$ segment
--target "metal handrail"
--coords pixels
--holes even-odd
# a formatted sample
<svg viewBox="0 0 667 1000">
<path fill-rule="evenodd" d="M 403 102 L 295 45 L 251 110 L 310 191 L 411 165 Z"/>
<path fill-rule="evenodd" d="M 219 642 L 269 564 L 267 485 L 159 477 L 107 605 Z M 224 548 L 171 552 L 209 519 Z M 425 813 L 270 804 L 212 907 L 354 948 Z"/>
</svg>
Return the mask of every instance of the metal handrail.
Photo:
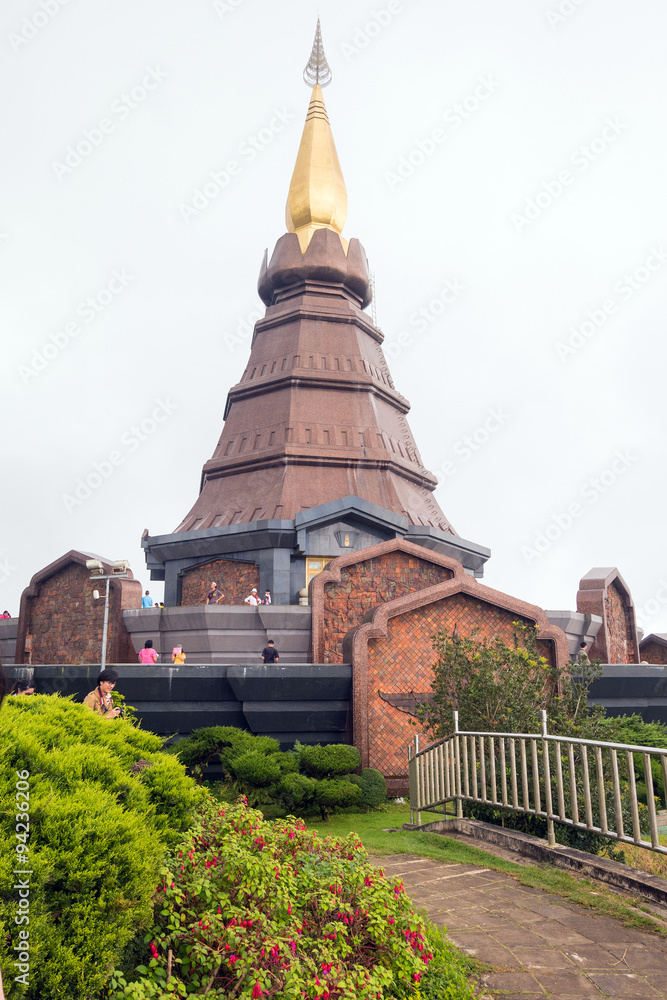
<svg viewBox="0 0 667 1000">
<path fill-rule="evenodd" d="M 447 803 L 455 802 L 457 817 L 463 817 L 463 801 L 474 802 L 546 819 L 549 844 L 555 844 L 554 822 L 666 854 L 667 847 L 660 845 L 653 782 L 652 762 L 659 763 L 664 789 L 667 789 L 667 748 L 654 748 L 548 734 L 546 712 L 542 711 L 540 734 L 459 731 L 458 712 L 454 712 L 454 733 L 420 750 L 418 735 L 409 751 L 410 798 L 411 819 L 419 825 L 421 811 L 446 811 Z M 646 787 L 646 804 L 639 800 L 634 757 L 641 754 L 640 779 Z"/>
</svg>

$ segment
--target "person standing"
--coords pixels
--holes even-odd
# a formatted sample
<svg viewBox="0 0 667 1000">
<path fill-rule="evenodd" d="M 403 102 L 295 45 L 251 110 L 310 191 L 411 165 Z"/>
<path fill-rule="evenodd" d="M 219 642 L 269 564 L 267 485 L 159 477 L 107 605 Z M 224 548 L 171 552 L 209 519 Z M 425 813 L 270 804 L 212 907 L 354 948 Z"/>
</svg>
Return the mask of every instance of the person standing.
<svg viewBox="0 0 667 1000">
<path fill-rule="evenodd" d="M 181 645 L 176 645 L 178 646 L 173 647 L 172 654 L 172 663 L 179 665 L 185 663 L 186 656 Z"/>
<path fill-rule="evenodd" d="M 252 588 L 251 593 L 244 599 L 244 603 L 254 606 L 261 604 L 261 601 L 258 595 L 257 588 Z"/>
<path fill-rule="evenodd" d="M 266 589 L 264 597 L 262 603 L 265 605 L 271 605 L 272 601 L 271 600 L 271 595 L 269 589 Z"/>
<path fill-rule="evenodd" d="M 113 706 L 112 692 L 119 678 L 118 673 L 112 669 L 105 669 L 98 675 L 96 688 L 85 697 L 83 704 L 88 706 L 93 712 L 109 720 L 121 715 L 121 709 Z"/>
<path fill-rule="evenodd" d="M 145 642 L 144 646 L 137 656 L 140 663 L 148 665 L 152 665 L 157 661 L 158 655 L 157 651 L 153 647 L 153 641 L 149 639 Z"/>
<path fill-rule="evenodd" d="M 209 605 L 220 604 L 224 598 L 224 595 L 218 587 L 216 582 L 211 582 L 211 591 L 207 595 L 207 604 Z"/>
<path fill-rule="evenodd" d="M 264 664 L 270 664 L 277 663 L 279 659 L 279 655 L 278 651 L 275 647 L 274 640 L 270 639 L 262 652 L 262 660 Z"/>
<path fill-rule="evenodd" d="M 153 600 L 150 594 L 149 590 L 146 590 L 144 595 L 142 598 L 142 608 L 149 608 L 153 607 Z"/>
</svg>

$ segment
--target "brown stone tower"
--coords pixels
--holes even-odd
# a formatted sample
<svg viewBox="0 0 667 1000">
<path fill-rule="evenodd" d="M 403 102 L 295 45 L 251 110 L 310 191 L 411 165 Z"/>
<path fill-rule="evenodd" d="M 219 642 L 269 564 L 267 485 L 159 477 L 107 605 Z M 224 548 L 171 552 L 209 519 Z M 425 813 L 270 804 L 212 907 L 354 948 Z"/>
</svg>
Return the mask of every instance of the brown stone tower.
<svg viewBox="0 0 667 1000">
<path fill-rule="evenodd" d="M 180 583 L 170 579 L 169 562 L 178 560 L 177 576 L 210 557 L 255 561 L 263 580 L 284 603 L 291 603 L 311 575 L 307 559 L 324 560 L 341 554 L 341 548 L 360 548 L 400 534 L 456 557 L 478 575 L 489 551 L 459 538 L 432 495 L 438 481 L 424 466 L 407 422 L 409 403 L 395 388 L 382 350 L 383 335 L 363 310 L 371 301 L 368 263 L 361 243 L 341 236 L 347 212 L 347 195 L 321 90 L 331 77 L 323 54 L 319 23 L 312 55 L 304 76 L 313 88 L 288 197 L 286 219 L 288 232 L 278 242 L 269 262 L 265 255 L 257 289 L 267 308 L 265 317 L 256 323 L 249 360 L 240 382 L 229 391 L 221 436 L 212 458 L 203 467 L 200 495 L 173 535 L 143 539 L 153 577 L 165 577 L 169 601 L 179 603 Z"/>
</svg>

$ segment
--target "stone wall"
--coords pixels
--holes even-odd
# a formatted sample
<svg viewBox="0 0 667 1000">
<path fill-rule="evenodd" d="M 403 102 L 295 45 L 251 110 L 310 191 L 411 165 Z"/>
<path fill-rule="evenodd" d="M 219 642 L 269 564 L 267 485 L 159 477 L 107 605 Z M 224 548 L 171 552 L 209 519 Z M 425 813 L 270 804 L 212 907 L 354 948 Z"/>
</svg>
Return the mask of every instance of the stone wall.
<svg viewBox="0 0 667 1000">
<path fill-rule="evenodd" d="M 655 664 L 662 665 L 667 664 L 667 637 L 663 635 L 656 635 L 652 634 L 643 639 L 640 645 L 640 652 L 641 662 L 645 661 L 650 664 Z"/>
<path fill-rule="evenodd" d="M 582 578 L 577 596 L 577 612 L 601 616 L 603 623 L 588 653 L 591 659 L 599 659 L 606 664 L 639 662 L 639 649 L 635 618 L 634 604 L 629 590 L 617 568 L 594 568 Z"/>
<path fill-rule="evenodd" d="M 352 553 L 332 561 L 326 570 L 311 581 L 311 604 L 313 608 L 313 661 L 325 663 L 343 663 L 343 639 L 349 629 L 361 623 L 368 612 L 378 605 L 407 595 L 452 578 L 457 565 L 463 574 L 463 568 L 449 558 L 440 556 L 421 547 L 401 540 L 393 540 L 369 548 L 358 555 Z"/>
<path fill-rule="evenodd" d="M 99 662 L 101 657 L 106 581 L 94 582 L 85 564 L 88 554 L 71 552 L 35 575 L 22 595 L 17 639 L 16 662 L 39 664 L 78 664 Z M 134 579 L 110 580 L 109 613 L 107 643 L 107 662 L 134 662 L 137 656 L 122 619 L 123 610 L 141 607 L 142 584 Z M 100 593 L 98 601 L 92 596 L 95 589 Z"/>
<path fill-rule="evenodd" d="M 255 563 L 224 559 L 219 559 L 187 570 L 182 575 L 180 606 L 194 606 L 206 603 L 206 596 L 210 591 L 211 581 L 217 582 L 224 595 L 223 605 L 241 605 L 253 588 L 259 589 L 259 570 Z"/>
</svg>

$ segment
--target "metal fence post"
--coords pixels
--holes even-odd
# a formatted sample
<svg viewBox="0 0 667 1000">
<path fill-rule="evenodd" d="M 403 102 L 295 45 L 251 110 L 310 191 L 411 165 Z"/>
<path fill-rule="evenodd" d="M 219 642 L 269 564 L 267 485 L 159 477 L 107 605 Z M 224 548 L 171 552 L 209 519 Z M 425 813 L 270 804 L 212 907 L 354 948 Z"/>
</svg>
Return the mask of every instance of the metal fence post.
<svg viewBox="0 0 667 1000">
<path fill-rule="evenodd" d="M 421 812 L 419 808 L 421 801 L 422 784 L 420 778 L 420 764 L 417 760 L 416 768 L 417 800 L 416 823 L 417 827 L 421 825 Z M 415 741 L 414 753 L 416 758 L 419 752 L 419 734 L 415 734 L 414 743 Z"/>
<path fill-rule="evenodd" d="M 547 739 L 547 715 L 546 710 L 540 710 L 540 718 L 543 753 L 545 793 L 545 807 L 547 814 L 547 837 L 549 846 L 555 846 L 556 842 L 553 815 L 553 809 L 550 772 L 549 753 Z"/>
<path fill-rule="evenodd" d="M 459 713 L 455 709 L 453 713 L 454 733 L 454 748 L 455 770 L 455 789 L 456 815 L 459 819 L 463 818 L 463 801 L 461 784 L 461 755 L 459 729 Z"/>
</svg>

